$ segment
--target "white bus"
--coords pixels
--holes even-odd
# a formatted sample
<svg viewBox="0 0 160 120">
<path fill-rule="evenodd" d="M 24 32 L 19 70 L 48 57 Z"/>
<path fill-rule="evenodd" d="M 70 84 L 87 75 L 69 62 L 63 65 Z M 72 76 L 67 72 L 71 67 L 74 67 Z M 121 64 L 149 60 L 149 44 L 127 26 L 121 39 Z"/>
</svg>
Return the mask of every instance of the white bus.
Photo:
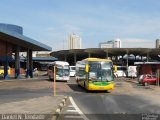
<svg viewBox="0 0 160 120">
<path fill-rule="evenodd" d="M 76 72 L 75 67 L 76 66 L 69 66 L 70 70 L 70 76 L 69 74 L 70 77 L 74 77 Z"/>
<path fill-rule="evenodd" d="M 126 66 L 120 66 L 114 65 L 114 73 L 115 77 L 126 77 L 126 73 L 127 71 Z"/>
<path fill-rule="evenodd" d="M 69 74 L 69 63 L 64 61 L 56 61 L 53 63 L 48 65 L 48 76 L 50 80 L 53 80 L 54 79 L 53 74 L 54 76 L 54 65 L 56 65 L 56 80 L 61 81 L 68 81 L 70 79 Z"/>
</svg>

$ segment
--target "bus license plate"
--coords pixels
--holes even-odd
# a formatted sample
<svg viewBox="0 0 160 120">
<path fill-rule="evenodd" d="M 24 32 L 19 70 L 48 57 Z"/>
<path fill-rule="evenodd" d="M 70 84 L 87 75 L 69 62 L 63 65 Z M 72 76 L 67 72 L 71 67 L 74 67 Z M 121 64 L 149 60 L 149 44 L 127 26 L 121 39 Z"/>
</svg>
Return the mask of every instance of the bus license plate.
<svg viewBox="0 0 160 120">
<path fill-rule="evenodd" d="M 104 87 L 99 87 L 99 89 L 104 90 Z"/>
</svg>

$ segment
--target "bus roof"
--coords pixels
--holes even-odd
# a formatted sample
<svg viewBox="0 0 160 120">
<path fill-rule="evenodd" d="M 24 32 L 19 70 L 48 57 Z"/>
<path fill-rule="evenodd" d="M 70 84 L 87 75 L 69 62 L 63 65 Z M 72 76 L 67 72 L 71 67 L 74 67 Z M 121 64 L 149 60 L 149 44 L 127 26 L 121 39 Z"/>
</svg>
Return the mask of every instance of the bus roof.
<svg viewBox="0 0 160 120">
<path fill-rule="evenodd" d="M 65 65 L 69 65 L 69 63 L 65 61 L 55 61 L 55 64 L 60 64 Z"/>
<path fill-rule="evenodd" d="M 95 58 L 87 58 L 83 60 L 86 61 L 101 61 L 108 62 L 112 62 L 112 60 L 107 59 Z"/>
<path fill-rule="evenodd" d="M 63 65 L 69 65 L 69 63 L 65 61 L 56 61 L 48 64 L 49 66 L 52 65 L 56 64 Z"/>
</svg>

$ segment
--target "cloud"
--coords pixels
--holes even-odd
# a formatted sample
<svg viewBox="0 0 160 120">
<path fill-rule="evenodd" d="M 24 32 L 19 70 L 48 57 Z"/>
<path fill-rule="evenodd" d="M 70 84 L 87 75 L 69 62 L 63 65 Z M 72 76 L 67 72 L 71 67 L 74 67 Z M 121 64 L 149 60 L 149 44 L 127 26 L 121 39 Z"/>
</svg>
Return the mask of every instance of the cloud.
<svg viewBox="0 0 160 120">
<path fill-rule="evenodd" d="M 68 41 L 68 35 L 74 33 L 79 35 L 82 37 L 83 45 L 83 46 L 92 48 L 93 47 L 97 47 L 99 42 L 103 41 L 104 40 L 110 40 L 115 38 L 116 37 L 120 37 L 122 41 L 122 47 L 137 47 L 135 48 L 142 47 L 147 47 L 151 48 L 155 47 L 155 42 L 152 40 L 157 38 L 159 34 L 160 30 L 160 18 L 159 16 L 155 17 L 153 15 L 143 14 L 143 12 L 140 14 L 125 10 L 113 9 L 113 7 L 109 5 L 108 4 L 107 8 L 105 3 L 103 7 L 102 6 L 98 6 L 94 10 L 95 6 L 85 4 L 84 6 L 83 4 L 83 9 L 75 9 L 74 11 L 71 9 L 67 10 L 67 7 L 65 10 L 61 11 L 57 9 L 55 10 L 44 12 L 46 11 L 42 11 L 38 14 L 42 17 L 41 18 L 46 20 L 48 25 L 52 25 L 46 29 L 45 35 L 46 39 L 50 40 L 51 45 L 55 48 L 61 47 L 63 45 L 56 46 L 55 43 L 62 43 L 62 41 Z"/>
<path fill-rule="evenodd" d="M 155 48 L 155 41 L 146 39 L 132 38 L 121 38 L 122 44 L 122 48 Z"/>
</svg>

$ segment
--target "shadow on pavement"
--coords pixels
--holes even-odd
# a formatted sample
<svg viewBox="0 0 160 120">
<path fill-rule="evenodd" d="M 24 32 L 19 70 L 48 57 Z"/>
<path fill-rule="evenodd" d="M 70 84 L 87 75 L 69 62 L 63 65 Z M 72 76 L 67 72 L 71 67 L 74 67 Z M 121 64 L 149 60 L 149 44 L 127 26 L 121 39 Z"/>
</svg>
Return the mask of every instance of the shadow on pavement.
<svg viewBox="0 0 160 120">
<path fill-rule="evenodd" d="M 89 90 L 91 91 L 86 90 L 82 87 L 76 84 L 67 84 L 72 90 L 76 92 L 87 93 L 110 93 L 110 91 L 105 91 L 101 90 L 103 91 L 99 91 L 97 90 L 95 91 L 91 90 L 93 91 Z"/>
<path fill-rule="evenodd" d="M 86 93 L 85 89 L 84 89 L 80 86 L 79 86 L 76 84 L 67 84 L 73 91 L 77 92 L 81 92 Z"/>
</svg>

